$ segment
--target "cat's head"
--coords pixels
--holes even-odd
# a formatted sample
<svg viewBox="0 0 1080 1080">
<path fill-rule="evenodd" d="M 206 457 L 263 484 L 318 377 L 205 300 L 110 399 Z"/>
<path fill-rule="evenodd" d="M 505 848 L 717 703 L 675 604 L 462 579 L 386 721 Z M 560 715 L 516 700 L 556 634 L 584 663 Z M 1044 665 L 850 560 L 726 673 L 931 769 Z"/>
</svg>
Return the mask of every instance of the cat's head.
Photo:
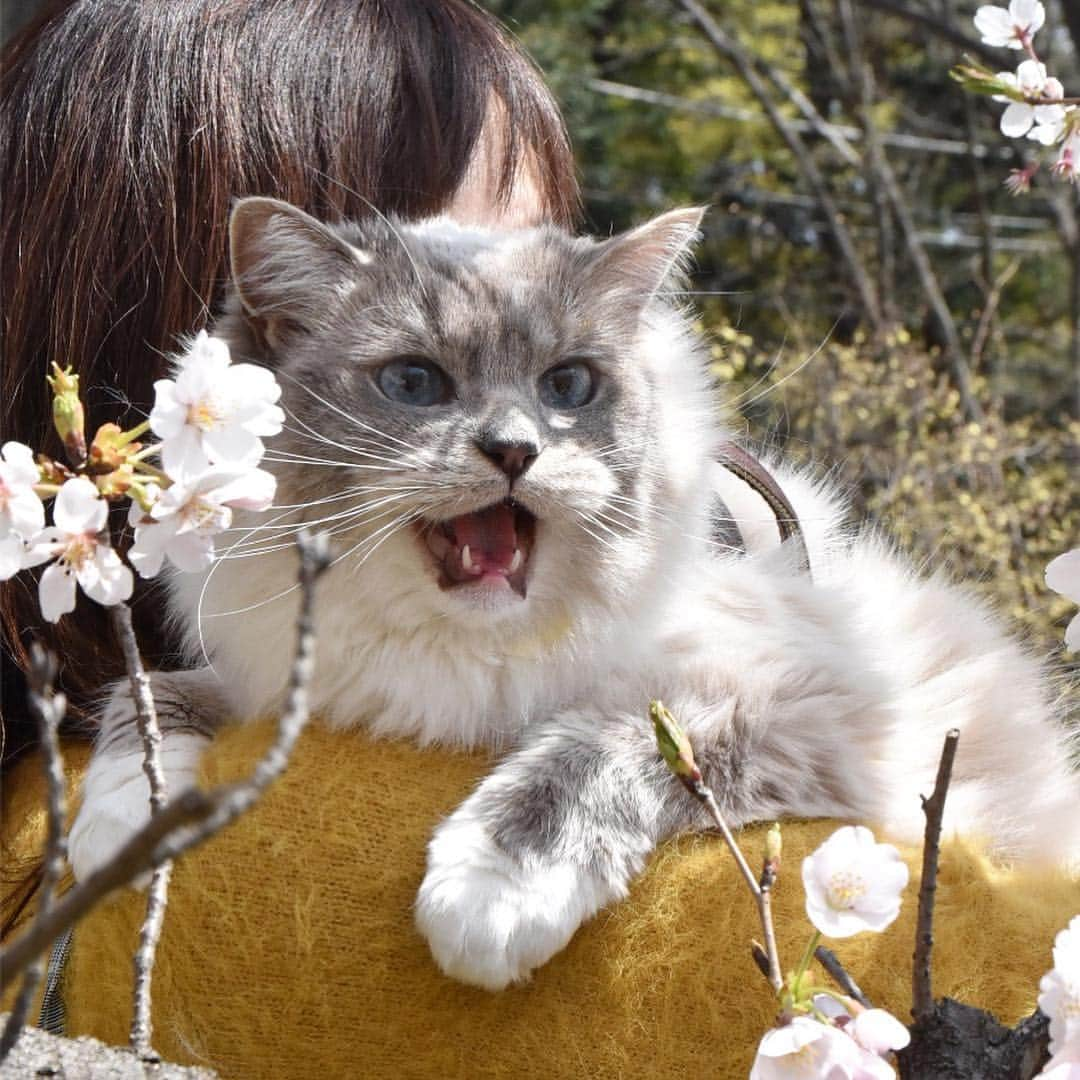
<svg viewBox="0 0 1080 1080">
<path fill-rule="evenodd" d="M 548 617 L 561 607 L 631 598 L 645 574 L 661 574 L 690 500 L 707 498 L 698 486 L 716 440 L 708 378 L 685 321 L 660 294 L 685 258 L 703 215 L 698 209 L 672 211 L 624 235 L 598 242 L 550 228 L 503 232 L 466 231 L 443 219 L 413 224 L 377 219 L 328 227 L 286 203 L 260 198 L 239 201 L 231 218 L 232 291 L 219 329 L 239 359 L 270 365 L 282 384 L 287 429 L 272 443 L 268 462 L 279 478 L 278 503 L 305 507 L 291 512 L 331 532 L 340 553 L 357 567 L 357 587 L 425 617 L 440 616 L 470 625 Z"/>
</svg>

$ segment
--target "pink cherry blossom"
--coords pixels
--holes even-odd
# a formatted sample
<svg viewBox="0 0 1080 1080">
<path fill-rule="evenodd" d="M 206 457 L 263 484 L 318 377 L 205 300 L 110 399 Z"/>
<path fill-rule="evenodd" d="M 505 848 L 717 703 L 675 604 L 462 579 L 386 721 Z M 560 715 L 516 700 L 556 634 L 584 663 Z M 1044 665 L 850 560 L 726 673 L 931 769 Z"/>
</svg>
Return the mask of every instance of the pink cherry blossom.
<svg viewBox="0 0 1080 1080">
<path fill-rule="evenodd" d="M 53 561 L 42 574 L 39 585 L 39 601 L 43 616 L 49 621 L 54 622 L 76 607 L 76 584 L 92 599 L 104 605 L 111 605 L 127 599 L 133 590 L 133 575 L 110 545 L 104 531 L 108 514 L 108 506 L 92 482 L 83 476 L 66 481 L 61 487 L 53 504 L 53 525 L 41 531 L 25 553 L 23 565 L 27 567 Z"/>
<path fill-rule="evenodd" d="M 822 933 L 831 937 L 846 937 L 866 930 L 881 931 L 894 921 L 899 912 L 902 892 L 908 883 L 909 873 L 896 848 L 891 845 L 877 843 L 869 829 L 861 826 L 845 826 L 838 830 L 802 863 L 802 874 L 806 897 L 806 910 L 813 925 Z"/>
</svg>

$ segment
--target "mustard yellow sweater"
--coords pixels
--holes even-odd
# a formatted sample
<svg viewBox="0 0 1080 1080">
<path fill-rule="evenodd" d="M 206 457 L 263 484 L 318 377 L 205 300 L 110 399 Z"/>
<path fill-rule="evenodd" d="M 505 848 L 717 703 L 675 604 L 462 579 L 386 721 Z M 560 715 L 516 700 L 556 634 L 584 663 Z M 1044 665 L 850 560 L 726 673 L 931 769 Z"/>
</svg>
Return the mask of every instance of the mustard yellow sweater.
<svg viewBox="0 0 1080 1080">
<path fill-rule="evenodd" d="M 662 847 L 626 902 L 600 914 L 529 984 L 496 995 L 461 986 L 438 973 L 412 924 L 411 905 L 423 872 L 425 845 L 434 825 L 466 795 L 490 766 L 483 756 L 419 750 L 411 745 L 313 729 L 303 737 L 287 774 L 256 811 L 177 866 L 153 986 L 155 1047 L 170 1060 L 214 1066 L 226 1078 L 372 1077 L 463 1078 L 661 1078 L 745 1076 L 773 1009 L 768 986 L 750 959 L 748 942 L 759 935 L 755 909 L 719 839 L 706 835 L 679 839 Z M 1080 884 L 1053 876 L 996 871 L 975 850 L 955 843 L 946 847 L 938 886 L 934 991 L 986 1007 L 1011 1024 L 1034 1008 L 1039 977 L 1050 966 L 1053 935 L 1080 909 Z M 77 930 L 64 986 L 70 1032 L 124 1043 L 130 1015 L 131 961 L 144 899 L 128 892 L 93 913 Z M 915 851 L 906 853 L 914 875 L 899 919 L 887 932 L 835 942 L 836 951 L 875 1002 L 908 1016 L 917 862 Z M 799 869 L 801 859 L 832 831 L 835 822 L 787 823 L 783 866 L 775 906 L 782 962 L 793 965 L 808 937 Z M 39 851 L 44 828 L 40 783 L 32 759 L 15 772 L 4 789 L 2 851 L 7 881 Z M 271 730 L 265 726 L 227 731 L 204 766 L 207 783 L 245 776 Z M 741 841 L 755 863 L 763 834 L 748 828 Z"/>
</svg>

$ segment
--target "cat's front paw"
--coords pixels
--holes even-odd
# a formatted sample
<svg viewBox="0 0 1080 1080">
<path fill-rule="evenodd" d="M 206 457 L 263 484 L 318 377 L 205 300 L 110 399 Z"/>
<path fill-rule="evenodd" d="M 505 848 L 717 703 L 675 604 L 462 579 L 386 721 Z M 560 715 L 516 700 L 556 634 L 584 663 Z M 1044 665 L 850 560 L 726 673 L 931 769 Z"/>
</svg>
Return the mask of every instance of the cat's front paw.
<svg viewBox="0 0 1080 1080">
<path fill-rule="evenodd" d="M 428 868 L 416 901 L 416 922 L 441 970 L 455 979 L 493 991 L 527 979 L 532 972 L 564 948 L 580 925 L 617 894 L 597 875 L 579 864 L 531 858 L 521 863 L 498 848 L 478 823 L 456 821 L 452 818 L 437 831 L 429 847 Z"/>
<path fill-rule="evenodd" d="M 103 789 L 88 790 L 68 836 L 68 860 L 77 881 L 83 881 L 112 858 L 116 851 L 147 823 L 150 817 L 149 786 L 145 775 L 140 772 Z M 142 887 L 146 882 L 139 882 L 136 887 Z"/>
</svg>

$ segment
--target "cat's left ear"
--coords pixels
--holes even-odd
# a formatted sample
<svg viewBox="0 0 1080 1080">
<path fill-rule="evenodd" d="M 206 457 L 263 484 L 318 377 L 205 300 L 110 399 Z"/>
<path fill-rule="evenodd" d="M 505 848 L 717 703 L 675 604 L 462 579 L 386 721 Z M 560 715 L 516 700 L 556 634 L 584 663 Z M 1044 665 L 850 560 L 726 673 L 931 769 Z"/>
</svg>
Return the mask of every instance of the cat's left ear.
<svg viewBox="0 0 1080 1080">
<path fill-rule="evenodd" d="M 315 330 L 324 323 L 329 300 L 356 282 L 371 258 L 342 239 L 334 231 L 291 204 L 276 199 L 253 197 L 236 201 L 229 220 L 230 258 L 232 278 L 245 317 L 255 332 L 271 347 L 277 346 L 289 333 Z"/>
<path fill-rule="evenodd" d="M 619 294 L 635 304 L 638 309 L 643 308 L 671 277 L 684 273 L 694 244 L 700 238 L 700 226 L 706 210 L 702 206 L 670 211 L 640 226 L 597 245 L 593 252 L 589 276 L 590 285 L 607 294 Z"/>
</svg>

